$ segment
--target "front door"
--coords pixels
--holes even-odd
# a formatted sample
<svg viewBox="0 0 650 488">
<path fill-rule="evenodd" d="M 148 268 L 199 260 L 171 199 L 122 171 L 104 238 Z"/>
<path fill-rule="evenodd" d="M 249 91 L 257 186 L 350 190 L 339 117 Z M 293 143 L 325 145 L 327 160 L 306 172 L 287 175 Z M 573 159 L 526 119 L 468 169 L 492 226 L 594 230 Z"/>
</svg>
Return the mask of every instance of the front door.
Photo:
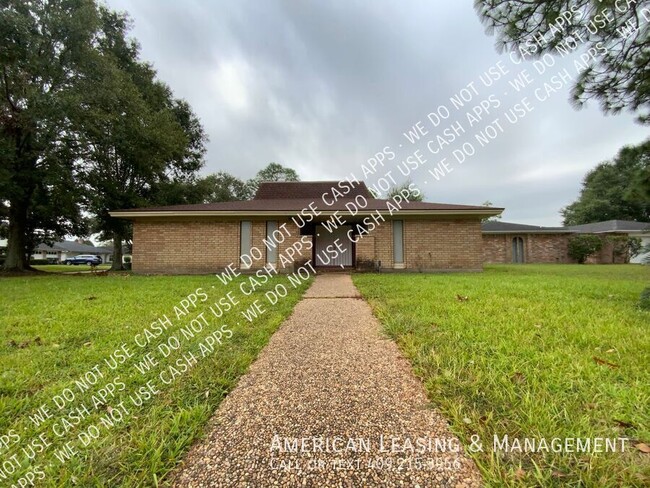
<svg viewBox="0 0 650 488">
<path fill-rule="evenodd" d="M 321 225 L 316 226 L 315 245 L 314 249 L 316 266 L 352 266 L 354 250 L 353 244 L 347 236 L 352 226 L 342 226 L 330 232 Z M 343 251 L 334 256 L 335 252 L 333 250 L 341 247 Z M 335 242 L 338 238 L 338 246 Z"/>
</svg>

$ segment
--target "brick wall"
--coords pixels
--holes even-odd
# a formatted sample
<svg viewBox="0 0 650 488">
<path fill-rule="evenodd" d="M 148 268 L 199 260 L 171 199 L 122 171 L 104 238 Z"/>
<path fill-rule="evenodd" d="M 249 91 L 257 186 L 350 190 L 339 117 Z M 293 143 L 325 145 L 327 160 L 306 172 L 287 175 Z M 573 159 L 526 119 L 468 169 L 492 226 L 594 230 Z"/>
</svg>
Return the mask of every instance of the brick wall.
<svg viewBox="0 0 650 488">
<path fill-rule="evenodd" d="M 483 241 L 483 254 L 485 263 L 512 263 L 512 240 L 516 237 L 521 237 L 524 242 L 524 255 L 526 263 L 568 263 L 572 262 L 568 255 L 568 234 L 484 234 L 482 239 Z"/>
<path fill-rule="evenodd" d="M 507 263 L 508 256 L 507 252 L 512 252 L 506 250 L 506 243 L 511 246 L 510 242 L 507 235 L 497 234 L 483 234 L 482 238 L 483 246 L 483 258 L 485 263 Z"/>
<path fill-rule="evenodd" d="M 233 262 L 236 267 L 240 267 L 240 220 L 212 220 L 208 219 L 186 220 L 143 220 L 134 221 L 133 256 L 133 270 L 137 273 L 189 274 L 218 272 Z M 267 262 L 267 249 L 263 242 L 266 235 L 266 220 L 252 220 L 252 228 L 251 245 L 259 249 L 261 256 L 254 260 L 251 269 L 260 269 Z M 280 219 L 278 225 L 285 223 L 289 234 L 278 246 L 278 257 L 300 239 L 299 230 L 293 221 Z M 303 251 L 303 255 L 296 254 L 290 261 L 304 261 L 311 257 L 311 251 Z M 284 270 L 292 272 L 293 266 L 289 265 Z M 281 266 L 276 261 L 275 266 Z"/>
<path fill-rule="evenodd" d="M 481 270 L 483 261 L 480 221 L 474 220 L 410 219 L 405 217 L 403 228 L 404 250 L 404 269 L 414 271 Z M 360 238 L 357 244 L 357 261 L 365 263 L 370 260 L 385 270 L 395 269 L 393 261 L 393 234 L 392 221 L 386 221 L 368 235 Z"/>
<path fill-rule="evenodd" d="M 435 270 L 481 270 L 483 262 L 481 229 L 479 220 L 462 220 L 444 221 L 430 219 L 432 220 L 404 220 L 404 256 L 406 269 L 422 271 Z"/>
<path fill-rule="evenodd" d="M 568 234 L 528 234 L 525 241 L 528 245 L 526 256 L 527 262 L 534 263 L 568 263 L 572 262 L 568 255 Z"/>
<path fill-rule="evenodd" d="M 217 272 L 232 263 L 240 265 L 240 221 L 236 219 L 204 219 L 166 220 L 144 219 L 134 221 L 133 270 L 137 273 L 155 273 L 176 274 Z M 481 270 L 483 257 L 480 224 L 477 220 L 408 219 L 404 220 L 404 259 L 406 269 L 418 271 L 453 270 Z M 357 262 L 361 268 L 380 261 L 383 269 L 393 269 L 393 244 L 392 221 L 386 221 L 370 234 L 360 238 L 356 245 Z M 266 220 L 252 219 L 251 244 L 261 250 L 261 256 L 253 261 L 251 269 L 259 269 L 267 262 L 267 250 L 262 241 L 266 235 Z M 301 239 L 298 227 L 289 219 L 279 219 L 278 225 L 286 224 L 288 235 L 278 248 L 278 256 L 283 255 Z M 297 253 L 290 260 L 298 263 L 311 259 L 311 251 L 304 249 L 302 255 Z M 292 271 L 296 265 L 290 265 L 282 271 Z"/>
<path fill-rule="evenodd" d="M 167 273 L 171 274 L 215 272 L 233 262 L 237 263 L 239 254 L 239 221 L 157 221 L 148 219 L 134 222 L 133 231 L 133 271 L 139 273 Z"/>
</svg>

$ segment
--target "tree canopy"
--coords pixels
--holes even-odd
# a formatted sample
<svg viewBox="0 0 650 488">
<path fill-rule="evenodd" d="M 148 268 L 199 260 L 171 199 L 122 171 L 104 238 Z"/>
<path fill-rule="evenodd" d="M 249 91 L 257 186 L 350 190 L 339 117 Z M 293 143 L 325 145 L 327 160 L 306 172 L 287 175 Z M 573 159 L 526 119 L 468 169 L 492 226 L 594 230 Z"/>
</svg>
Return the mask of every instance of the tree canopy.
<svg viewBox="0 0 650 488">
<path fill-rule="evenodd" d="M 579 106 L 589 99 L 597 100 L 605 112 L 617 113 L 625 108 L 638 113 L 641 122 L 650 124 L 650 27 L 648 20 L 650 2 L 646 0 L 633 1 L 599 0 L 475 0 L 475 7 L 482 21 L 487 25 L 489 33 L 496 32 L 498 48 L 517 53 L 525 57 L 538 57 L 548 53 L 556 53 L 557 47 L 571 37 L 573 42 L 584 46 L 584 51 L 590 55 L 581 69 L 572 91 L 572 100 Z"/>
<path fill-rule="evenodd" d="M 8 248 L 4 269 L 19 270 L 29 267 L 28 256 L 38 242 L 87 233 L 88 229 L 82 211 L 92 215 L 92 231 L 114 240 L 115 266 L 121 266 L 121 240 L 128 237 L 129 227 L 127 222 L 109 217 L 109 210 L 155 203 L 159 196 L 155 190 L 176 181 L 191 180 L 203 163 L 205 135 L 199 121 L 186 102 L 174 98 L 170 89 L 156 78 L 155 69 L 139 59 L 138 43 L 128 38 L 129 22 L 127 15 L 114 12 L 92 0 L 32 1 L 9 0 L 4 2 L 0 14 L 0 91 L 3 95 L 0 101 L 0 216 L 7 224 Z"/>
<path fill-rule="evenodd" d="M 250 199 L 252 194 L 250 185 L 238 178 L 226 172 L 221 171 L 207 176 L 197 181 L 195 185 L 196 191 L 202 203 L 212 203 L 229 201 L 246 200 Z"/>
<path fill-rule="evenodd" d="M 251 196 L 254 196 L 260 183 L 262 182 L 293 181 L 301 181 L 297 173 L 294 169 L 287 167 L 275 162 L 271 162 L 264 168 L 258 172 L 254 178 L 248 180 L 247 184 L 250 189 Z"/>
<path fill-rule="evenodd" d="M 407 196 L 409 201 L 414 201 L 419 202 L 423 201 L 424 197 L 423 193 L 419 189 L 416 185 L 409 180 L 408 180 L 403 183 L 398 185 L 393 186 L 388 190 L 386 198 L 391 199 L 397 195 L 401 195 L 402 197 Z"/>
<path fill-rule="evenodd" d="M 7 225 L 8 246 L 4 269 L 21 270 L 28 266 L 26 255 L 37 240 L 60 237 L 66 234 L 81 234 L 85 230 L 78 203 L 81 197 L 78 186 L 74 184 L 80 168 L 80 162 L 77 156 L 75 134 L 70 115 L 76 104 L 78 82 L 83 76 L 83 60 L 89 55 L 99 27 L 99 16 L 94 2 L 90 0 L 63 0 L 59 2 L 6 0 L 0 12 L 0 143 L 0 212 Z"/>
<path fill-rule="evenodd" d="M 621 220 L 650 221 L 650 140 L 636 146 L 623 147 L 613 160 L 601 163 L 592 170 L 588 172 L 584 179 L 579 197 L 576 201 L 561 210 L 565 225 L 577 225 L 593 222 L 617 219 Z"/>
</svg>

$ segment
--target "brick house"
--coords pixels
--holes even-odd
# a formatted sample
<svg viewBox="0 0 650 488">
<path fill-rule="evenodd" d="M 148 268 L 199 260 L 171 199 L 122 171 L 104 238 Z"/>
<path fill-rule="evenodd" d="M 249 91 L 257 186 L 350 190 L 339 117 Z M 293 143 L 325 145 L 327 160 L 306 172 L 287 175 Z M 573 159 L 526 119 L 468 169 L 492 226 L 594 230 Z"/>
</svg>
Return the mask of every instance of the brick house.
<svg viewBox="0 0 650 488">
<path fill-rule="evenodd" d="M 315 268 L 336 268 L 427 271 L 481 271 L 483 263 L 483 246 L 480 220 L 502 213 L 501 208 L 406 201 L 406 194 L 387 200 L 374 198 L 364 183 L 356 180 L 344 180 L 340 182 L 262 182 L 253 200 L 121 210 L 110 212 L 112 216 L 131 220 L 133 224 L 133 271 L 141 273 L 212 273 L 233 264 L 241 269 L 256 270 L 270 264 L 285 272 L 291 272 L 298 263 L 311 262 Z"/>
<path fill-rule="evenodd" d="M 575 232 L 564 227 L 544 227 L 496 221 L 489 221 L 482 224 L 484 262 L 489 263 L 568 263 L 572 262 L 568 255 L 568 237 Z"/>
<path fill-rule="evenodd" d="M 601 251 L 587 259 L 587 263 L 596 264 L 619 264 L 628 262 L 639 263 L 643 262 L 645 255 L 636 256 L 631 258 L 616 248 L 621 245 L 614 238 L 638 237 L 643 245 L 650 244 L 650 223 L 618 220 L 612 220 L 588 224 L 564 227 L 545 227 L 497 221 L 490 221 L 482 223 L 484 263 L 571 263 L 575 262 L 568 256 L 568 243 L 571 236 L 578 234 L 588 234 L 597 235 L 604 239 Z"/>
</svg>

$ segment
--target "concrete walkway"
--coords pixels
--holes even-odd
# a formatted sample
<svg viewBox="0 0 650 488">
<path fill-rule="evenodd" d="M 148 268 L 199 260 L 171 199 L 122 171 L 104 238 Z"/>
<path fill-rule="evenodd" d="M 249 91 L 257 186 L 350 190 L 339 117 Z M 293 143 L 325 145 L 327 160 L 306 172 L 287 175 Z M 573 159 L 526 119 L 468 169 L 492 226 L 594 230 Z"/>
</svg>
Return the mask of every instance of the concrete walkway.
<svg viewBox="0 0 650 488">
<path fill-rule="evenodd" d="M 480 486 L 480 476 L 474 464 L 464 454 L 457 439 L 450 434 L 446 421 L 429 404 L 423 388 L 393 342 L 384 338 L 368 304 L 362 300 L 349 275 L 327 274 L 318 276 L 292 314 L 275 334 L 247 373 L 222 403 L 211 421 L 206 438 L 195 446 L 172 479 L 176 487 L 217 486 L 421 486 L 444 486 L 469 487 Z"/>
</svg>

